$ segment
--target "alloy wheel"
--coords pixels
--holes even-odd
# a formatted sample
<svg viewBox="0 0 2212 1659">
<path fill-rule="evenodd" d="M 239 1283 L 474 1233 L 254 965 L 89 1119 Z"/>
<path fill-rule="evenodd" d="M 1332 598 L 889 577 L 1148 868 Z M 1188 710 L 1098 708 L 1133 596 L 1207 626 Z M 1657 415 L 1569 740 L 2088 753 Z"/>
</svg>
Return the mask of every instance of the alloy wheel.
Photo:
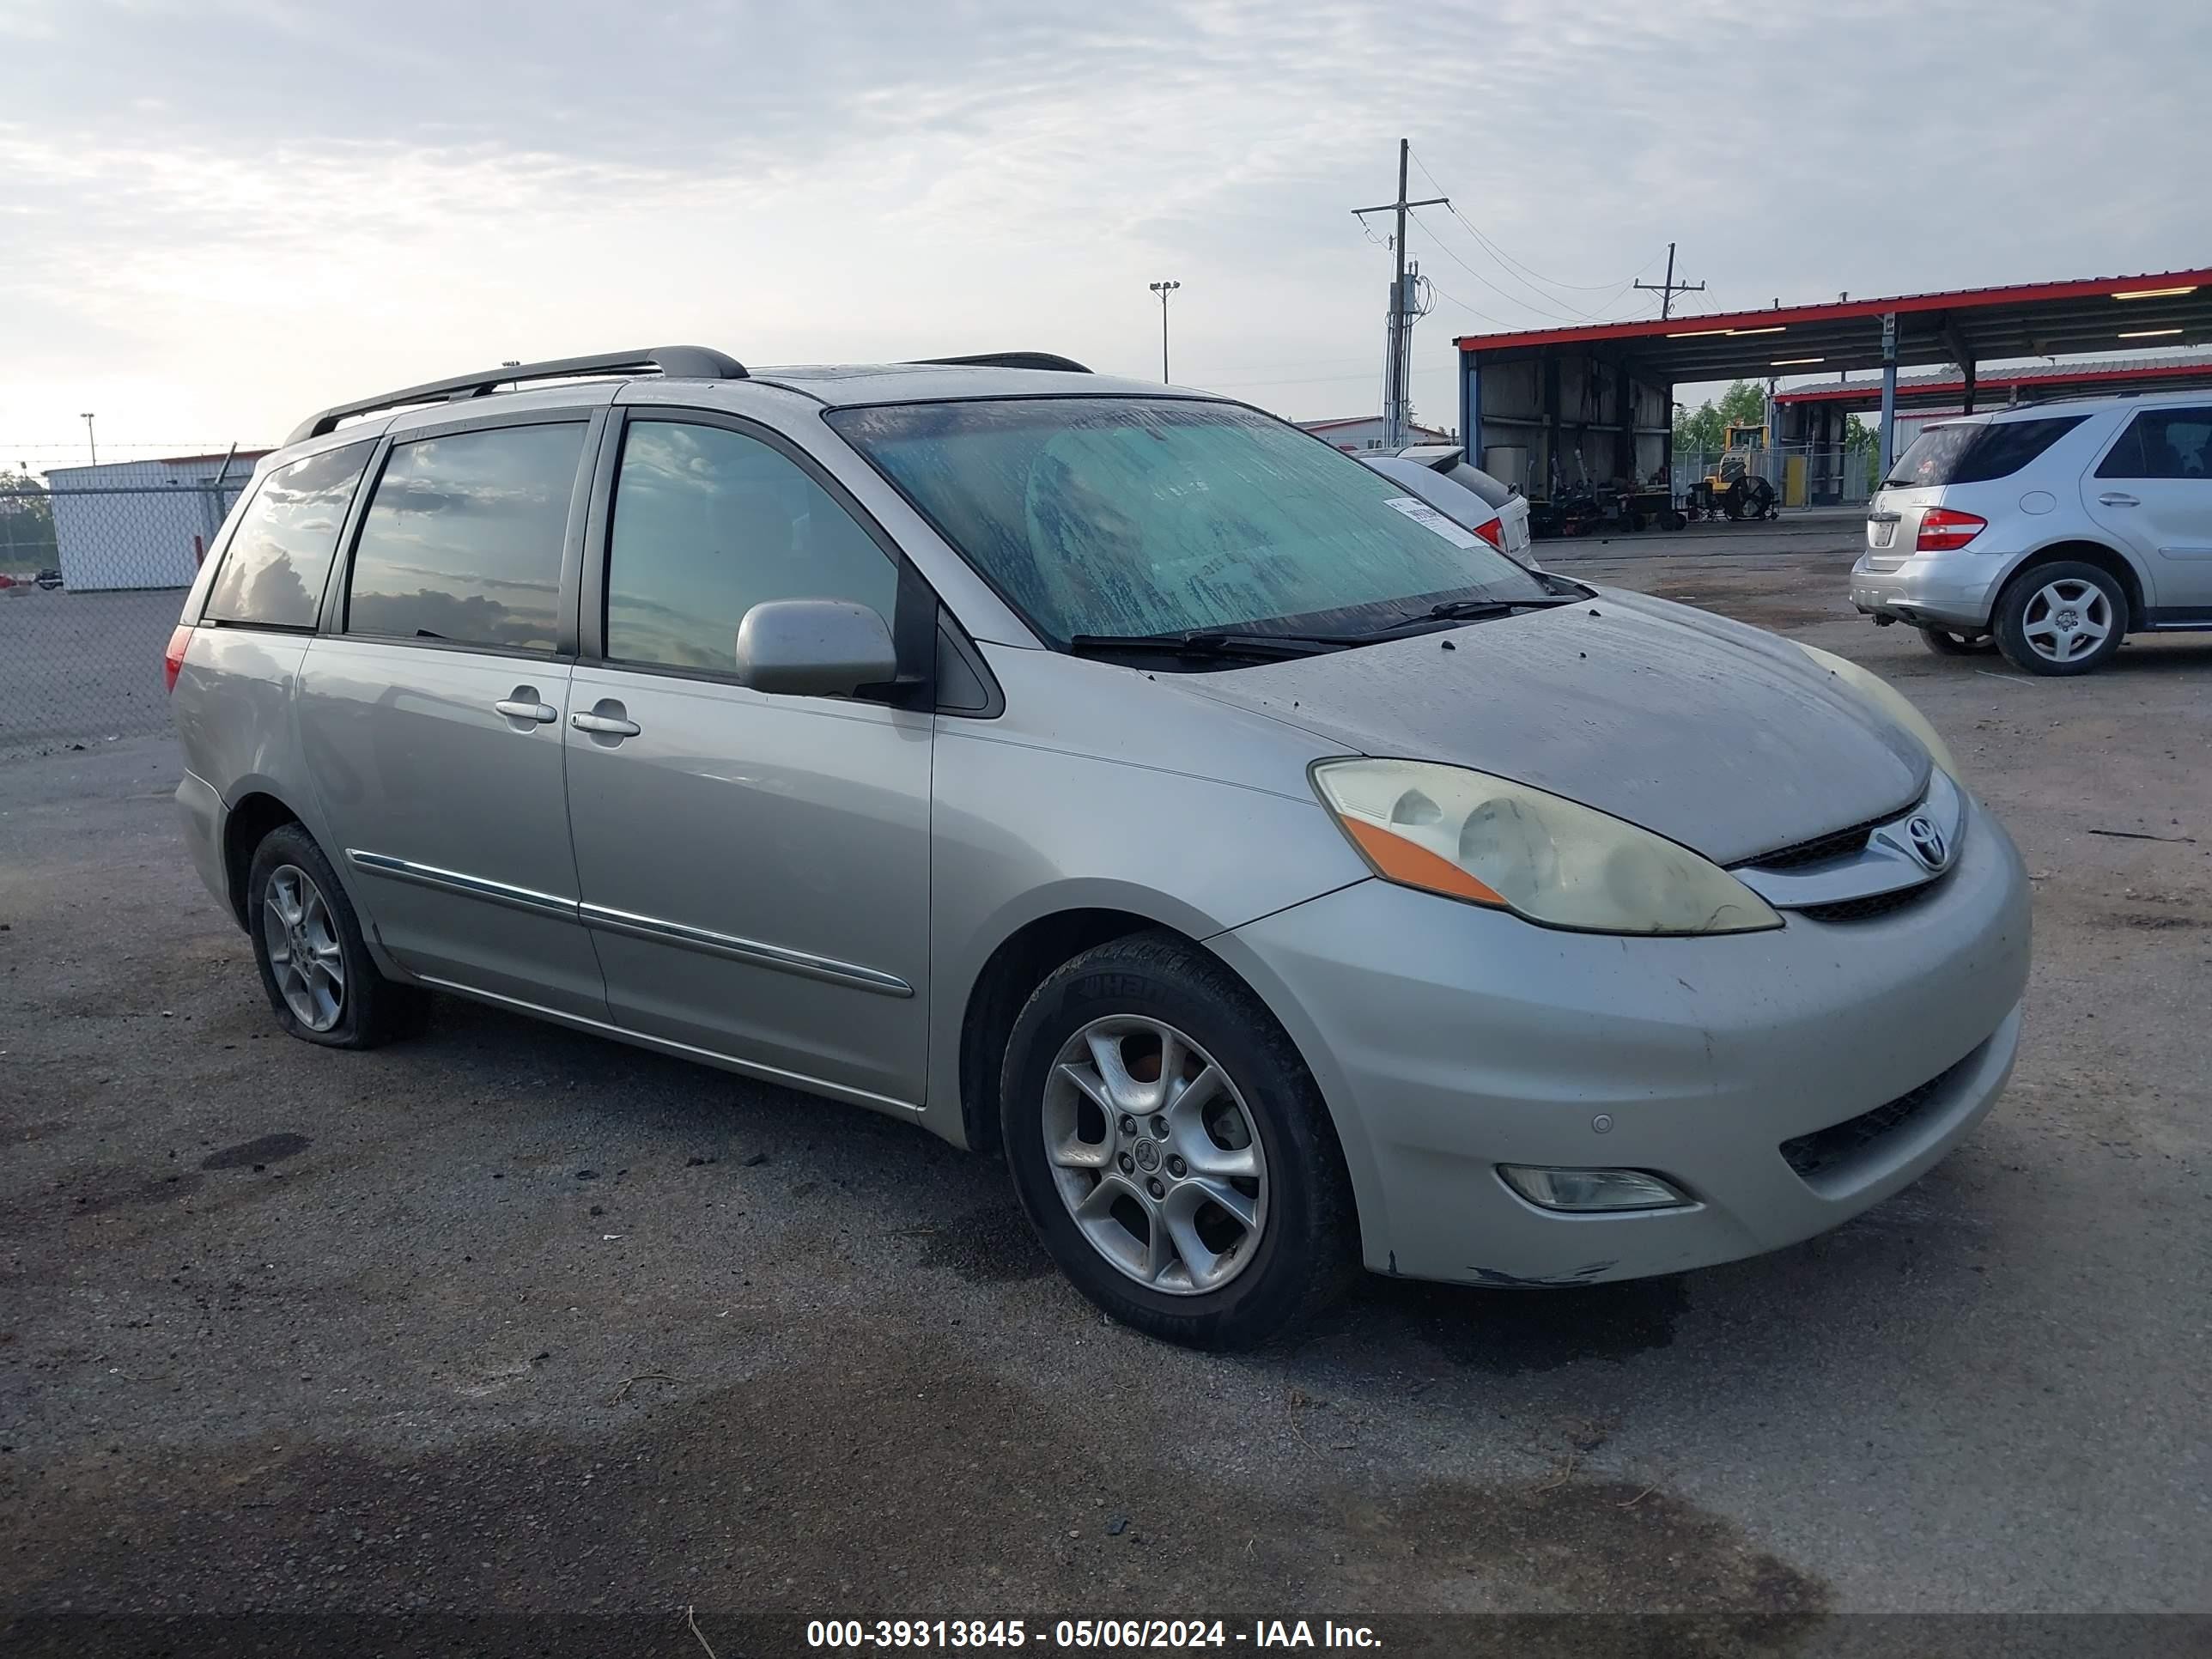
<svg viewBox="0 0 2212 1659">
<path fill-rule="evenodd" d="M 2078 578 L 2066 577 L 2047 583 L 2032 596 L 2022 614 L 2021 633 L 2030 648 L 2042 659 L 2058 664 L 2075 662 L 2095 651 L 2111 635 L 2112 619 L 2110 599 L 2095 583 Z"/>
<path fill-rule="evenodd" d="M 1133 1015 L 1091 1020 L 1066 1040 L 1047 1076 L 1042 1116 L 1046 1158 L 1060 1196 L 1086 1240 L 1124 1275 L 1158 1291 L 1195 1296 L 1220 1289 L 1245 1270 L 1255 1257 L 1267 1219 L 1267 1160 L 1250 1109 L 1228 1073 L 1185 1033 L 1158 1021 Z"/>
<path fill-rule="evenodd" d="M 309 874 L 295 865 L 285 864 L 271 872 L 265 885 L 262 916 L 263 935 L 272 974 L 279 992 L 294 1017 L 311 1031 L 325 1032 L 336 1026 L 344 1011 L 345 971 L 343 950 L 327 900 Z"/>
</svg>

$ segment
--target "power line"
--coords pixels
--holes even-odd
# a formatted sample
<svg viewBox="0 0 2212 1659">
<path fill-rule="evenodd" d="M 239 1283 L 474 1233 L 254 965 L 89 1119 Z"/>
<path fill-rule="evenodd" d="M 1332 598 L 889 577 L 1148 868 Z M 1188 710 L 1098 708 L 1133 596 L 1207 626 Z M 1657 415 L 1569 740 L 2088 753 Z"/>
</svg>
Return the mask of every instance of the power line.
<svg viewBox="0 0 2212 1659">
<path fill-rule="evenodd" d="M 1430 279 L 1424 279 L 1429 281 L 1429 286 L 1451 305 L 1502 330 L 1511 330 L 1515 325 L 1499 319 L 1458 298 Z"/>
<path fill-rule="evenodd" d="M 1656 252 L 1626 279 L 1589 284 L 1571 283 L 1546 276 L 1506 252 L 1489 239 L 1466 215 L 1447 201 L 1447 210 L 1508 274 L 1534 280 L 1523 283 L 1535 292 L 1536 283 L 1553 288 L 1589 292 L 1610 290 L 1614 296 L 1625 291 L 1658 257 Z M 1432 186 L 1441 191 L 1444 188 L 1416 155 L 1413 161 Z M 1554 294 L 1545 296 L 1571 310 L 1578 309 L 1560 295 Z M 1601 309 L 1612 301 L 1599 301 Z"/>
<path fill-rule="evenodd" d="M 1528 301 L 1504 289 L 1462 258 L 1425 222 L 1416 217 L 1415 222 L 1428 234 L 1438 250 L 1475 279 L 1512 304 L 1553 320 L 1570 325 L 1594 320 L 1586 313 L 1567 316 Z M 1502 323 L 1500 326 L 1514 326 Z"/>
</svg>

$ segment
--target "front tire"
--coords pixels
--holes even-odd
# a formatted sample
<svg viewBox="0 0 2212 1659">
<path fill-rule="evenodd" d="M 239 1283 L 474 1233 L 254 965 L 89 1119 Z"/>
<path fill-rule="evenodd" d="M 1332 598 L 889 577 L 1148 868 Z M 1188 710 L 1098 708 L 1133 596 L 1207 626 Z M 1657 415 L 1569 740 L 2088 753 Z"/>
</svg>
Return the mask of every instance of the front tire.
<svg viewBox="0 0 2212 1659">
<path fill-rule="evenodd" d="M 1258 1346 L 1328 1304 L 1357 1272 L 1354 1216 L 1349 1179 L 1325 1104 L 1296 1048 L 1264 1006 L 1217 958 L 1173 934 L 1146 933 L 1108 942 L 1065 963 L 1037 988 L 1014 1024 L 1001 1079 L 1003 1140 L 1019 1199 L 1046 1249 L 1081 1292 L 1109 1316 L 1163 1340 L 1214 1351 Z"/>
<path fill-rule="evenodd" d="M 1996 641 L 2007 660 L 2025 672 L 2048 677 L 2085 674 L 2102 666 L 2118 651 L 2131 622 L 2126 594 L 2117 580 L 2100 567 L 2079 562 L 2059 562 L 2032 568 L 2015 575 L 1998 599 L 1992 618 Z"/>
<path fill-rule="evenodd" d="M 246 888 L 246 917 L 262 982 L 278 1024 L 288 1034 L 321 1046 L 357 1049 L 376 1046 L 410 1026 L 422 1004 L 420 990 L 386 980 L 369 957 L 355 911 L 325 856 L 301 825 L 283 823 L 264 838 L 252 858 Z"/>
</svg>

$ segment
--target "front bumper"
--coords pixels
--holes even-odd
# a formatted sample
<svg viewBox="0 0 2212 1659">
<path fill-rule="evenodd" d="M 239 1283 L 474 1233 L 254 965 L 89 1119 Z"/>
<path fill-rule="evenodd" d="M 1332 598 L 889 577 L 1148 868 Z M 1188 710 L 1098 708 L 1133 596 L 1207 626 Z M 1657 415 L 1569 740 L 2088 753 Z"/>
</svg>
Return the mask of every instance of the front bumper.
<svg viewBox="0 0 2212 1659">
<path fill-rule="evenodd" d="M 1830 924 L 1792 915 L 1780 931 L 1701 939 L 1640 939 L 1565 933 L 1375 880 L 1336 891 L 1209 941 L 1267 1000 L 1306 1055 L 1331 1109 L 1352 1170 L 1369 1267 L 1413 1277 L 1487 1285 L 1581 1284 L 1672 1272 L 1767 1251 L 1830 1229 L 1907 1184 L 1942 1158 L 1989 1109 L 2008 1078 L 2018 1040 L 2031 942 L 2027 880 L 2009 837 L 1976 803 L 1954 867 L 1923 897 L 1879 917 Z M 1694 1199 L 1685 1209 L 1579 1216 L 1543 1211 L 1509 1191 L 1496 1172 L 1498 1164 L 1643 1169 L 1664 1176 Z M 1911 1109 L 1808 1176 L 1793 1168 L 1782 1146 L 1910 1096 Z"/>
<path fill-rule="evenodd" d="M 1949 554 L 1893 554 L 1871 551 L 1863 555 L 1852 569 L 1850 592 L 1853 605 L 1860 612 L 1913 624 L 1936 623 L 1980 631 L 1989 629 L 1996 592 L 2010 561 L 1963 550 Z"/>
</svg>

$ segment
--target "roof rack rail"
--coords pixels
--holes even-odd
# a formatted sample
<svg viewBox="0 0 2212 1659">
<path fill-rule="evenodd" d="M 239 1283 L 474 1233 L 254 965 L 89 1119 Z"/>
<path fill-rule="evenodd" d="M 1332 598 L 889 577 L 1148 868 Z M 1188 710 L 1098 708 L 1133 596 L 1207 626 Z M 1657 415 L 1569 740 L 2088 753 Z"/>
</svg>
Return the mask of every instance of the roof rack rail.
<svg viewBox="0 0 2212 1659">
<path fill-rule="evenodd" d="M 720 350 L 696 346 L 672 346 L 622 351 L 530 363 L 503 365 L 497 368 L 419 385 L 324 409 L 297 427 L 285 441 L 287 445 L 327 434 L 346 418 L 417 404 L 463 400 L 488 394 L 502 386 L 526 382 L 657 368 L 665 377 L 729 380 L 750 378 L 744 366 Z"/>
<path fill-rule="evenodd" d="M 915 365 L 969 366 L 1005 368 L 1089 374 L 1092 372 L 1085 365 L 1060 355 L 1033 351 L 1012 351 L 915 360 Z"/>
</svg>

